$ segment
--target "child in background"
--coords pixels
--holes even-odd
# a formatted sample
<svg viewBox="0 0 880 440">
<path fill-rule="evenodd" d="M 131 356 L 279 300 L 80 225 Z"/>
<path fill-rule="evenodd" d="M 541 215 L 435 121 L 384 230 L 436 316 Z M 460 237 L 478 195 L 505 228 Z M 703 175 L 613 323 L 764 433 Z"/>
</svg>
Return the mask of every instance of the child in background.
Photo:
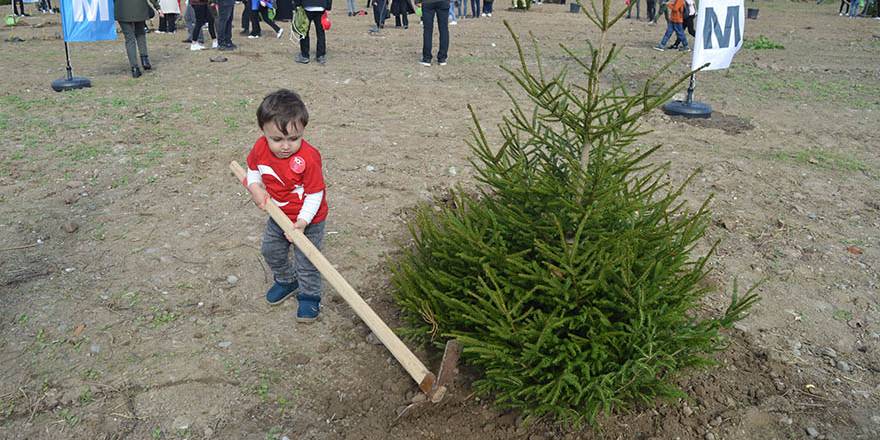
<svg viewBox="0 0 880 440">
<path fill-rule="evenodd" d="M 259 23 L 261 18 L 267 24 L 276 32 L 276 38 L 281 38 L 283 31 L 269 16 L 269 9 L 274 8 L 274 3 L 270 0 L 251 0 L 250 5 L 251 11 L 250 15 L 251 23 L 251 32 L 248 38 L 252 39 L 261 37 L 261 28 Z"/>
<path fill-rule="evenodd" d="M 696 7 L 694 0 L 685 0 L 685 13 L 683 28 L 693 37 L 695 37 L 695 29 Z M 678 49 L 682 41 L 676 36 L 676 42 L 670 47 L 673 49 Z"/>
<path fill-rule="evenodd" d="M 320 152 L 303 139 L 304 132 L 309 120 L 307 109 L 298 94 L 289 90 L 281 89 L 265 97 L 257 111 L 257 122 L 264 135 L 257 140 L 247 158 L 247 187 L 257 207 L 265 210 L 266 203 L 275 203 L 293 222 L 295 228 L 302 232 L 320 250 L 324 234 L 324 222 L 328 212 Z M 263 238 L 261 251 L 274 276 L 274 285 L 265 293 L 268 304 L 279 304 L 297 290 L 298 306 L 296 318 L 298 322 L 313 322 L 319 317 L 322 286 L 321 274 L 298 248 L 294 248 L 294 260 L 289 259 L 290 243 L 284 232 L 274 220 L 269 218 Z"/>
<path fill-rule="evenodd" d="M 669 12 L 666 32 L 658 45 L 654 47 L 655 50 L 664 51 L 667 43 L 674 31 L 682 46 L 678 51 L 689 51 L 688 42 L 683 29 L 685 0 L 671 0 L 666 4 Z"/>
<path fill-rule="evenodd" d="M 657 21 L 658 21 L 660 16 L 662 15 L 667 22 L 668 24 L 669 19 L 667 3 L 665 2 L 661 2 L 659 8 L 659 10 L 652 20 L 651 24 L 656 25 Z"/>
<path fill-rule="evenodd" d="M 177 0 L 160 0 L 160 6 L 164 14 L 161 16 L 157 33 L 176 33 L 176 22 L 180 12 L 180 6 Z"/>
<path fill-rule="evenodd" d="M 408 15 L 415 12 L 410 0 L 391 0 L 391 12 L 395 17 L 395 27 L 399 29 L 402 25 L 404 29 L 408 29 L 409 24 Z"/>
</svg>

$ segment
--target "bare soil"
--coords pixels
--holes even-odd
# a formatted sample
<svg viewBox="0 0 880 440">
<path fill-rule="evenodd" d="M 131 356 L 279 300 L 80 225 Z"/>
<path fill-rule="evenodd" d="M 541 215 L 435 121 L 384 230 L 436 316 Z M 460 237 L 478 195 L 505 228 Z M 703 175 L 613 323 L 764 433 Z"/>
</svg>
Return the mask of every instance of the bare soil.
<svg viewBox="0 0 880 440">
<path fill-rule="evenodd" d="M 558 427 L 548 423 L 523 424 L 518 414 L 499 411 L 471 392 L 473 373 L 466 366 L 445 402 L 394 423 L 396 411 L 413 396 L 417 388 L 384 348 L 367 342 L 368 330 L 328 286 L 321 320 L 312 326 L 294 323 L 295 300 L 270 308 L 262 298 L 272 279 L 258 252 L 264 219 L 226 169 L 230 160 L 242 160 L 259 133 L 253 116 L 260 98 L 278 86 L 301 91 L 312 114 L 306 137 L 323 152 L 330 206 L 324 253 L 392 326 L 401 323 L 390 292 L 388 264 L 407 237 L 407 212 L 456 185 L 474 186 L 467 142 L 473 125 L 466 107 L 470 103 L 491 137 L 510 103 L 497 82 L 522 95 L 500 66 L 516 67 L 516 53 L 502 21 L 507 19 L 519 33 L 534 32 L 550 72 L 575 63 L 557 47 L 562 42 L 581 55 L 596 32 L 566 5 L 537 5 L 528 13 L 498 10 L 491 19 L 463 20 L 453 27 L 449 66 L 418 66 L 421 39 L 419 25 L 368 35 L 371 18 L 334 14 L 326 66 L 294 64 L 294 45 L 289 40 L 233 38 L 242 47 L 222 63 L 211 63 L 212 51 L 190 52 L 181 34 L 147 36 L 155 70 L 131 80 L 121 41 L 70 45 L 76 74 L 92 78 L 92 89 L 55 94 L 48 84 L 65 73 L 58 15 L 31 17 L 17 27 L 0 27 L 0 273 L 0 439 L 282 439 L 553 439 L 802 439 L 880 439 L 880 329 L 878 321 L 878 259 L 880 252 L 880 159 L 876 131 L 880 97 L 880 29 L 876 20 L 838 18 L 835 3 L 748 2 L 761 16 L 746 23 L 746 40 L 762 35 L 786 47 L 779 50 L 741 50 L 730 70 L 700 73 L 696 97 L 716 109 L 713 119 L 687 122 L 655 112 L 645 119 L 643 145 L 665 144 L 654 160 L 671 162 L 671 178 L 678 182 L 699 171 L 686 196 L 694 206 L 712 194 L 713 224 L 699 251 L 720 239 L 711 280 L 719 289 L 705 298 L 701 313 L 720 313 L 728 303 L 734 280 L 744 289 L 763 279 L 761 304 L 730 333 L 731 345 L 715 368 L 685 373 L 679 382 L 691 399 L 616 412 L 603 420 L 602 429 Z M 612 40 L 626 48 L 616 67 L 621 79 L 635 87 L 678 53 L 653 51 L 664 26 L 624 20 Z M 414 347 L 433 369 L 438 354 Z M 685 56 L 673 68 L 678 75 L 687 72 Z"/>
</svg>

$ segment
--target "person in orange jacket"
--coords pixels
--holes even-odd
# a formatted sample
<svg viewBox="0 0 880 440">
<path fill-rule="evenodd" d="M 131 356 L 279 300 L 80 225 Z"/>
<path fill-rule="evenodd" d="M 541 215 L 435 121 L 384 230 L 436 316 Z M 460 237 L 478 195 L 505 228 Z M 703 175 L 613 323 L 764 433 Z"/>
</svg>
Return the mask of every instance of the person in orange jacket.
<svg viewBox="0 0 880 440">
<path fill-rule="evenodd" d="M 664 51 L 668 42 L 674 31 L 679 41 L 681 41 L 681 47 L 677 50 L 682 51 L 690 51 L 683 26 L 684 18 L 685 0 L 670 0 L 667 4 L 669 15 L 666 32 L 658 45 L 654 47 L 655 50 Z"/>
</svg>

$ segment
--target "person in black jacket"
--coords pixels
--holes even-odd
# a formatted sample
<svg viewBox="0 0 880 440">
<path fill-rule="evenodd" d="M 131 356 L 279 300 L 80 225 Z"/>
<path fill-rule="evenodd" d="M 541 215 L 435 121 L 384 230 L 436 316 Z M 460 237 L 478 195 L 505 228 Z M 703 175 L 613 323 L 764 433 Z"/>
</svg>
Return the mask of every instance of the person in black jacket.
<svg viewBox="0 0 880 440">
<path fill-rule="evenodd" d="M 309 20 L 309 27 L 314 25 L 317 39 L 316 48 L 316 61 L 322 65 L 326 63 L 326 51 L 325 32 L 322 25 L 321 19 L 325 11 L 329 13 L 332 8 L 332 0 L 294 0 L 294 7 L 302 6 L 306 12 L 306 15 Z M 310 62 L 310 40 L 309 35 L 310 31 L 307 31 L 306 37 L 300 40 L 300 46 L 301 52 L 295 57 L 295 61 L 299 63 L 306 64 Z"/>
</svg>

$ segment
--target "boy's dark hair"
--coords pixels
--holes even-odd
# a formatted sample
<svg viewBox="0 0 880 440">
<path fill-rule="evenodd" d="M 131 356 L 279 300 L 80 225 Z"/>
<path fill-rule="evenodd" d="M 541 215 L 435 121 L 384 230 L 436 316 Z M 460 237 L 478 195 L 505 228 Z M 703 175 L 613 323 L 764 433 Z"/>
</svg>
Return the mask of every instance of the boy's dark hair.
<svg viewBox="0 0 880 440">
<path fill-rule="evenodd" d="M 266 124 L 273 121 L 283 134 L 287 135 L 287 127 L 292 121 L 294 126 L 301 130 L 307 126 L 309 119 L 309 115 L 304 103 L 298 94 L 288 89 L 279 89 L 265 97 L 257 110 L 257 118 L 260 129 Z"/>
</svg>

